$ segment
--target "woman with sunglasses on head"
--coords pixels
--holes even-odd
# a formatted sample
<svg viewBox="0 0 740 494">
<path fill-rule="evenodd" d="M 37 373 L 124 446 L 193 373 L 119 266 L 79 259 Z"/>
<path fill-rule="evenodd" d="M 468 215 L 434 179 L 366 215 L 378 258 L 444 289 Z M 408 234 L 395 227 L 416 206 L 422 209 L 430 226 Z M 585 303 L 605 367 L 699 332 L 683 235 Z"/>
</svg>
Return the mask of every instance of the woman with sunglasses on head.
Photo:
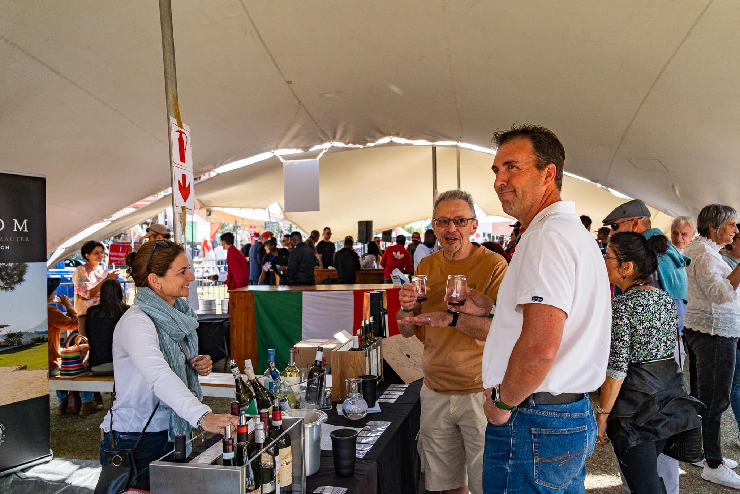
<svg viewBox="0 0 740 494">
<path fill-rule="evenodd" d="M 671 437 L 680 432 L 699 427 L 701 423 L 694 407 L 694 401 L 685 393 L 683 375 L 674 357 L 675 329 L 678 323 L 678 314 L 670 294 L 651 286 L 649 280 L 658 267 L 657 254 L 666 253 L 668 239 L 664 236 L 655 236 L 649 239 L 636 232 L 614 233 L 607 247 L 604 257 L 610 282 L 618 286 L 622 293 L 612 299 L 612 336 L 607 376 L 601 390 L 597 412 L 597 443 L 603 446 L 611 441 L 628 487 L 633 494 L 667 492 L 658 473 L 658 459 Z"/>
<path fill-rule="evenodd" d="M 684 254 L 693 260 L 687 268 L 689 302 L 685 319 L 685 337 L 691 352 L 691 373 L 696 375 L 696 381 L 692 380 L 691 392 L 705 405 L 702 415 L 705 460 L 703 466 L 702 478 L 718 484 L 740 489 L 740 476 L 730 469 L 738 463 L 723 458 L 721 450 L 721 420 L 723 412 L 730 406 L 731 389 L 735 372 L 737 346 L 740 335 L 740 297 L 737 290 L 740 285 L 740 265 L 733 269 L 728 266 L 719 253 L 721 246 L 729 244 L 738 233 L 738 212 L 730 206 L 711 204 L 701 210 L 697 219 L 698 235 L 684 248 Z"/>
<path fill-rule="evenodd" d="M 169 241 L 159 240 L 147 242 L 138 251 L 127 254 L 128 272 L 137 287 L 134 303 L 119 320 L 113 335 L 114 401 L 101 426 L 104 438 L 101 442 L 101 464 L 112 460 L 106 452 L 111 446 L 111 435 L 114 440 L 116 449 L 132 449 L 144 428 L 146 431 L 134 452 L 135 461 L 140 474 L 137 485 L 148 490 L 149 477 L 148 465 L 174 449 L 174 437 L 179 434 L 188 435 L 194 426 L 213 433 L 222 433 L 227 424 L 237 427 L 236 417 L 213 414 L 210 407 L 201 403 L 202 395 L 198 377 L 209 375 L 213 364 L 208 356 L 198 356 L 197 317 L 186 301 L 189 291 L 189 284 L 193 279 L 182 245 Z M 188 442 L 188 455 L 191 448 Z"/>
<path fill-rule="evenodd" d="M 81 248 L 81 255 L 86 260 L 85 264 L 76 268 L 72 278 L 74 289 L 74 303 L 79 322 L 79 331 L 82 336 L 86 336 L 85 331 L 85 322 L 87 310 L 100 302 L 100 290 L 103 282 L 107 279 L 118 280 L 118 269 L 108 273 L 107 265 L 102 264 L 105 254 L 105 246 L 100 242 L 91 240 L 84 243 Z"/>
</svg>

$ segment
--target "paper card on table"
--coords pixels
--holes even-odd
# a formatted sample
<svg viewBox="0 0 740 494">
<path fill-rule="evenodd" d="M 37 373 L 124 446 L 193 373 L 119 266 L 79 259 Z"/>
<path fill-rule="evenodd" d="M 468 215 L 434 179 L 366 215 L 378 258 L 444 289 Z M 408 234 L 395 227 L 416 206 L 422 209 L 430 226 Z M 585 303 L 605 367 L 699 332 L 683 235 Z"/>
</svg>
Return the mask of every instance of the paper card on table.
<svg viewBox="0 0 740 494">
<path fill-rule="evenodd" d="M 358 437 L 357 440 L 357 444 L 374 444 L 377 440 L 379 436 L 366 436 L 364 437 Z"/>
<path fill-rule="evenodd" d="M 349 489 L 341 487 L 325 486 L 320 486 L 314 491 L 314 494 L 346 494 Z"/>
<path fill-rule="evenodd" d="M 337 426 L 321 423 L 321 449 L 323 450 L 332 451 L 332 443 L 330 435 L 333 430 L 340 429 L 351 429 L 357 431 L 359 434 L 360 428 L 356 428 Z"/>
<path fill-rule="evenodd" d="M 406 383 L 410 383 L 423 378 L 422 361 L 423 345 L 417 337 L 406 338 L 401 335 L 396 335 L 389 338 L 383 338 L 382 353 L 384 359 L 402 379 Z"/>
<path fill-rule="evenodd" d="M 359 442 L 356 446 L 356 451 L 367 451 L 371 449 L 372 448 L 372 444 L 359 444 Z"/>
<path fill-rule="evenodd" d="M 396 398 L 380 398 L 379 397 L 378 402 L 389 403 L 394 403 L 396 402 Z"/>
<path fill-rule="evenodd" d="M 384 392 L 382 396 L 384 397 L 391 396 L 401 396 L 405 393 L 402 391 L 393 391 L 389 390 L 385 392 Z"/>
<path fill-rule="evenodd" d="M 404 389 L 408 388 L 409 384 L 391 384 L 388 388 L 389 390 L 397 388 L 401 388 Z"/>
<path fill-rule="evenodd" d="M 389 421 L 368 421 L 366 427 L 379 428 L 387 428 L 392 423 Z"/>
</svg>

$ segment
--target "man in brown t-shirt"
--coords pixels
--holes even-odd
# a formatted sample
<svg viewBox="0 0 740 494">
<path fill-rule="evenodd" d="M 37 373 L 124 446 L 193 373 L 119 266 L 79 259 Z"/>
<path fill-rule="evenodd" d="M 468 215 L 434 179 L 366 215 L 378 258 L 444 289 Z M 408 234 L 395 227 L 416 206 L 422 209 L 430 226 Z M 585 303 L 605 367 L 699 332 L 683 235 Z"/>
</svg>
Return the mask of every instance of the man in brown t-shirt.
<svg viewBox="0 0 740 494">
<path fill-rule="evenodd" d="M 411 284 L 404 285 L 399 293 L 401 308 L 396 316 L 400 332 L 406 337 L 423 334 L 425 344 L 423 358 L 424 384 L 421 391 L 421 425 L 419 447 L 427 490 L 451 493 L 482 493 L 482 459 L 487 421 L 482 406 L 484 399 L 481 369 L 483 350 L 490 325 L 490 319 L 449 312 L 445 299 L 447 275 L 466 275 L 468 287 L 495 299 L 508 265 L 503 257 L 469 241 L 478 226 L 471 195 L 461 190 L 451 190 L 441 194 L 435 202 L 432 224 L 442 250 L 423 258 L 417 267 L 416 274 L 427 276 L 428 300 L 417 303 L 417 292 Z"/>
</svg>

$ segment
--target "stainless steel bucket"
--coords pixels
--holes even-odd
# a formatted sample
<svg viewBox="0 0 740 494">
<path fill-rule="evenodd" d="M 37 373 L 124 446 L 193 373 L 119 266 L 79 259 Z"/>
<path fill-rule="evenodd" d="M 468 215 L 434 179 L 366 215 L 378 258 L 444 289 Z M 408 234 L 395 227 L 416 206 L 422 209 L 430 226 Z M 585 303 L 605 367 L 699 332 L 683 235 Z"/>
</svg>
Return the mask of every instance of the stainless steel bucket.
<svg viewBox="0 0 740 494">
<path fill-rule="evenodd" d="M 216 314 L 216 299 L 199 299 L 199 313 L 204 314 Z"/>
<path fill-rule="evenodd" d="M 289 416 L 304 419 L 304 458 L 306 470 L 306 476 L 314 475 L 319 469 L 321 454 L 321 424 L 325 422 L 328 418 L 327 414 L 320 410 L 306 409 L 294 409 L 284 413 Z"/>
</svg>

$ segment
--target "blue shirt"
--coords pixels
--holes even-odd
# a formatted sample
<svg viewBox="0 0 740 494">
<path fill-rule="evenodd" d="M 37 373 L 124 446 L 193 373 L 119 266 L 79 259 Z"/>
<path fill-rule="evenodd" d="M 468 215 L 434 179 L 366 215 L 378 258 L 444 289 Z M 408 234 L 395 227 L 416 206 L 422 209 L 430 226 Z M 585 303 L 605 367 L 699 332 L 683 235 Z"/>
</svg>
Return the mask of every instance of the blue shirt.
<svg viewBox="0 0 740 494">
<path fill-rule="evenodd" d="M 263 258 L 265 254 L 265 248 L 261 241 L 258 241 L 249 248 L 249 278 L 250 284 L 257 284 L 259 280 L 263 262 Z"/>
</svg>

